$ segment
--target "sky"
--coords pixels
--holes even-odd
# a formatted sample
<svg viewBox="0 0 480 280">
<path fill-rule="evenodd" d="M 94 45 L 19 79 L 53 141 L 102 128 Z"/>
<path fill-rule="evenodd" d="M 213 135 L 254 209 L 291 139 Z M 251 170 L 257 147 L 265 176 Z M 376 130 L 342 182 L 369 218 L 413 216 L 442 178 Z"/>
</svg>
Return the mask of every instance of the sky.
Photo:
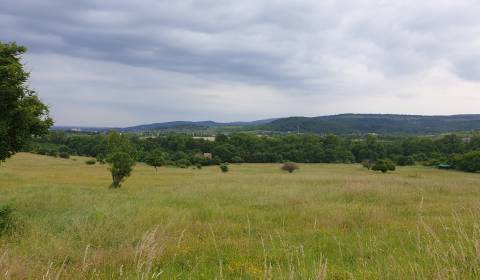
<svg viewBox="0 0 480 280">
<path fill-rule="evenodd" d="M 343 113 L 392 113 L 438 115 L 480 113 L 480 2 L 476 0 L 406 0 L 398 1 L 376 0 L 244 0 L 240 1 L 224 0 L 89 0 L 77 1 L 55 0 L 0 1 L 0 41 L 15 41 L 29 48 L 24 58 L 25 67 L 31 72 L 30 85 L 48 106 L 57 125 L 98 126 L 123 126 L 177 120 L 245 121 L 285 116 L 316 116 Z"/>
</svg>

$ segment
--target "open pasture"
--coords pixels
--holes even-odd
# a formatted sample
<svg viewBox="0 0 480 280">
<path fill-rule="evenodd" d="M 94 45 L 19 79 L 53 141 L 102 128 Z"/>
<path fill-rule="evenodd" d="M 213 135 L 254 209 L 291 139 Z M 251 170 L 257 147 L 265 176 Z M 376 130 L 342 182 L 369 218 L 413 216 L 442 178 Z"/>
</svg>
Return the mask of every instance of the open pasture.
<svg viewBox="0 0 480 280">
<path fill-rule="evenodd" d="M 120 189 L 108 189 L 111 179 L 106 165 L 85 165 L 85 158 L 62 159 L 21 153 L 3 163 L 0 169 L 0 203 L 12 205 L 14 228 L 0 237 L 0 276 L 14 279 L 480 279 L 480 175 L 422 167 L 400 167 L 394 173 L 382 174 L 366 170 L 359 165 L 335 164 L 301 164 L 299 170 L 291 174 L 280 171 L 280 164 L 253 164 L 231 165 L 229 173 L 222 173 L 217 166 L 204 168 L 200 170 L 163 167 L 156 173 L 152 167 L 137 163 L 133 173 Z"/>
</svg>

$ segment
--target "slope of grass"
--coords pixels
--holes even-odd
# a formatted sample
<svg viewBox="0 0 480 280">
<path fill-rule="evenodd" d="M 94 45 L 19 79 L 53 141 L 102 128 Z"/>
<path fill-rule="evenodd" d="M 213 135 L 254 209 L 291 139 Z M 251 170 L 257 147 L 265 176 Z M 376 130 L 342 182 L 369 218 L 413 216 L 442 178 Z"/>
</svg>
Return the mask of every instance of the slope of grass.
<svg viewBox="0 0 480 280">
<path fill-rule="evenodd" d="M 480 175 L 418 167 L 406 167 L 389 174 L 374 173 L 356 165 L 302 164 L 298 172 L 291 174 L 280 171 L 280 165 L 268 164 L 230 165 L 230 172 L 224 174 L 216 167 L 208 167 L 201 170 L 161 168 L 156 175 L 153 168 L 139 164 L 121 189 L 108 189 L 110 178 L 106 165 L 87 166 L 84 162 L 87 158 L 60 159 L 28 154 L 18 154 L 0 167 L 0 203 L 14 206 L 15 230 L 0 237 L 0 274 L 13 279 L 322 279 L 480 279 Z"/>
</svg>

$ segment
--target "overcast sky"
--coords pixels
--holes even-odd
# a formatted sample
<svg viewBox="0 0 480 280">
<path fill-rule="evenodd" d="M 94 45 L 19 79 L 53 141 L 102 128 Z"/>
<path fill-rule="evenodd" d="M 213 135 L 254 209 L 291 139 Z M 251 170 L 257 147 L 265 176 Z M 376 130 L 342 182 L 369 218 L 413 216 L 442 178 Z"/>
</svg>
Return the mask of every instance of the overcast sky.
<svg viewBox="0 0 480 280">
<path fill-rule="evenodd" d="M 249 120 L 296 115 L 311 116 L 350 112 L 361 113 L 449 114 L 480 113 L 480 2 L 476 0 L 352 0 L 348 1 L 296 0 L 170 0 L 89 0 L 77 1 L 55 0 L 0 1 L 0 41 L 15 41 L 28 47 L 29 51 L 24 60 L 31 73 L 31 86 L 49 106 L 57 125 L 121 126 L 176 120 L 205 120 L 226 121 Z"/>
</svg>

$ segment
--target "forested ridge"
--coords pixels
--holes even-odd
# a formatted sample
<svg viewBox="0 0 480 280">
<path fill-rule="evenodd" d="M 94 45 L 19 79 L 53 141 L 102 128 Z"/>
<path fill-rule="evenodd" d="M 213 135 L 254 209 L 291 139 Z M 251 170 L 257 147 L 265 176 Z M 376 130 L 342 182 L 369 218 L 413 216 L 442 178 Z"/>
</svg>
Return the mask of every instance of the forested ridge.
<svg viewBox="0 0 480 280">
<path fill-rule="evenodd" d="M 386 114 L 342 114 L 329 116 L 309 117 L 292 117 L 260 120 L 249 122 L 235 122 L 225 123 L 210 121 L 180 121 L 146 124 L 136 126 L 120 128 L 94 127 L 55 127 L 55 130 L 67 131 L 73 129 L 79 129 L 86 131 L 106 132 L 110 129 L 114 129 L 120 132 L 141 133 L 153 133 L 158 132 L 167 133 L 171 132 L 212 133 L 254 131 L 265 134 L 287 134 L 292 132 L 346 135 L 353 135 L 374 133 L 381 134 L 404 135 L 421 135 L 480 130 L 480 115 L 470 114 L 462 115 L 440 116 L 406 115 Z"/>
<path fill-rule="evenodd" d="M 309 117 L 292 117 L 279 119 L 275 120 L 268 124 L 261 126 L 261 129 L 266 130 L 282 132 L 295 131 L 300 131 L 306 133 L 322 133 L 345 134 L 366 134 L 370 133 L 389 134 L 394 134 L 398 135 L 403 134 L 417 135 L 434 134 L 461 131 L 480 130 L 480 115 L 474 115 L 431 116 L 413 115 L 373 114 L 342 114 L 340 115 L 324 116 L 308 118 Z"/>
</svg>

